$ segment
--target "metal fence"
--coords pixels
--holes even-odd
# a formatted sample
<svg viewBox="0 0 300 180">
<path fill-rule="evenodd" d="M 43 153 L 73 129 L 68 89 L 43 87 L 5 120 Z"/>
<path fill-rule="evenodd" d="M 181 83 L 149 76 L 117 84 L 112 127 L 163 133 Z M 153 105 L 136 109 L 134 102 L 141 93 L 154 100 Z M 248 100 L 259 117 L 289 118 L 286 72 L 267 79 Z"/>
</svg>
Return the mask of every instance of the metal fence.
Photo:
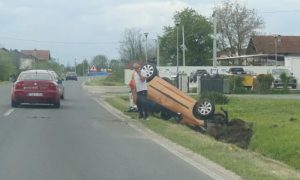
<svg viewBox="0 0 300 180">
<path fill-rule="evenodd" d="M 201 76 L 203 77 L 198 77 L 198 81 L 197 79 L 198 85 L 197 92 L 198 94 L 202 94 L 206 92 L 216 92 L 225 93 L 229 93 L 229 88 L 230 90 L 229 83 L 229 79 L 225 79 L 219 76 Z"/>
</svg>

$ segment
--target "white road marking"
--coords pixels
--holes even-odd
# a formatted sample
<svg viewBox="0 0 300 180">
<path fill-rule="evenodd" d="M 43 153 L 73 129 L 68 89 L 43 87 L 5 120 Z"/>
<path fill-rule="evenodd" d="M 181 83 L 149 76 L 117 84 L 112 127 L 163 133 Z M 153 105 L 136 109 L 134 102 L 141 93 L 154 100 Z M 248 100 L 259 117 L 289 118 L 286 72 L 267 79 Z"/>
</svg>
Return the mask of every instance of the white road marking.
<svg viewBox="0 0 300 180">
<path fill-rule="evenodd" d="M 8 116 L 12 113 L 14 113 L 12 112 L 16 109 L 9 109 L 5 114 L 4 112 L 4 116 Z"/>
</svg>

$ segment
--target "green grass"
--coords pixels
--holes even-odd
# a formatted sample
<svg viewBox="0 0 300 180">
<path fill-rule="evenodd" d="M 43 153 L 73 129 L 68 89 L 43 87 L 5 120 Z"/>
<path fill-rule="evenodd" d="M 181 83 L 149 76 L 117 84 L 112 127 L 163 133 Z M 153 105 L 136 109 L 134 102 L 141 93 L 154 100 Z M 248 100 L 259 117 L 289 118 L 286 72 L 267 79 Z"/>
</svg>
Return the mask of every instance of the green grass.
<svg viewBox="0 0 300 180">
<path fill-rule="evenodd" d="M 0 85 L 3 84 L 8 84 L 12 82 L 8 81 L 0 81 Z"/>
<path fill-rule="evenodd" d="M 110 76 L 106 77 L 95 77 L 89 81 L 86 82 L 86 85 L 91 86 L 120 86 L 124 85 L 124 82 L 119 80 L 121 79 L 120 78 L 116 78 L 113 76 Z"/>
<path fill-rule="evenodd" d="M 234 98 L 230 98 L 230 104 L 222 106 L 227 109 L 231 118 L 240 118 L 249 122 L 253 122 L 254 126 L 254 135 L 251 142 L 250 147 L 253 151 L 259 152 L 267 156 L 284 162 L 300 170 L 300 113 L 299 109 L 300 105 L 300 100 L 268 99 Z"/>
<path fill-rule="evenodd" d="M 300 107 L 300 102 L 293 100 L 267 100 L 230 98 L 229 104 L 223 107 L 229 111 L 230 118 L 239 118 L 254 123 L 254 135 L 250 146 L 250 150 L 241 149 L 233 145 L 216 141 L 212 138 L 195 131 L 183 125 L 174 123 L 171 121 L 164 121 L 151 116 L 151 121 L 140 121 L 147 127 L 182 146 L 186 147 L 194 152 L 202 155 L 239 175 L 244 179 L 300 179 L 299 171 L 297 171 L 293 168 L 266 158 L 265 156 L 277 159 L 299 169 L 300 160 L 299 155 L 299 146 L 300 142 L 299 133 L 300 113 L 297 112 L 297 107 Z M 116 108 L 123 112 L 128 110 L 128 97 L 111 97 L 106 100 Z M 130 113 L 126 112 L 127 115 L 133 118 L 137 118 L 137 113 Z"/>
</svg>

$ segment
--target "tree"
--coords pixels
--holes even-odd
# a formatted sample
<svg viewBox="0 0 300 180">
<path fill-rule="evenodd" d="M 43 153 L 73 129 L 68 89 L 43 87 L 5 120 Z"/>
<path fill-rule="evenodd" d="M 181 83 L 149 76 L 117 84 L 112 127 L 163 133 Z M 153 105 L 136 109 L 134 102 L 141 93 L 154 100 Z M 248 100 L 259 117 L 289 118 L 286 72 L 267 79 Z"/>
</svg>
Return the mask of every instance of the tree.
<svg viewBox="0 0 300 180">
<path fill-rule="evenodd" d="M 5 81 L 9 80 L 9 77 L 13 75 L 17 75 L 17 68 L 13 63 L 13 56 L 10 52 L 2 51 L 0 48 L 0 81 Z"/>
<path fill-rule="evenodd" d="M 144 59 L 145 55 L 144 53 L 144 49 L 142 43 L 142 35 L 141 30 L 135 29 L 126 29 L 124 33 L 122 42 L 121 43 L 119 51 L 121 58 L 122 59 L 127 61 L 127 62 L 132 60 L 136 61 L 140 61 Z"/>
<path fill-rule="evenodd" d="M 120 69 L 122 67 L 122 63 L 118 60 L 114 60 L 114 59 L 110 61 L 109 64 L 109 68 L 113 70 Z"/>
<path fill-rule="evenodd" d="M 89 64 L 87 60 L 85 59 L 84 58 L 83 62 L 82 62 L 79 64 L 77 64 L 76 69 L 76 71 L 79 76 L 83 76 L 87 74 L 85 73 L 87 73 L 89 68 Z"/>
<path fill-rule="evenodd" d="M 248 9 L 244 6 L 241 5 L 237 2 L 232 2 L 226 1 L 219 7 L 215 8 L 214 15 L 217 20 L 218 41 L 218 45 L 221 50 L 230 49 L 230 55 L 238 54 L 239 55 L 243 54 L 243 49 L 245 49 L 251 36 L 255 34 L 255 30 L 263 28 L 264 24 L 263 20 L 257 15 L 254 9 Z"/>
<path fill-rule="evenodd" d="M 210 65 L 212 56 L 212 39 L 210 35 L 212 34 L 212 26 L 210 22 L 204 17 L 200 15 L 194 10 L 190 8 L 187 8 L 180 12 L 176 12 L 173 18 L 174 22 L 174 26 L 170 26 L 164 27 L 164 32 L 160 40 L 160 55 L 161 60 L 160 61 L 163 66 L 168 64 L 177 65 L 177 28 L 178 28 L 179 53 L 179 65 L 183 64 L 182 48 L 183 48 L 182 41 L 182 26 L 184 26 L 185 36 L 186 57 L 186 65 Z M 178 26 L 176 26 L 176 21 L 180 21 L 179 22 Z"/>
<path fill-rule="evenodd" d="M 108 60 L 106 56 L 104 55 L 98 55 L 94 57 L 91 63 L 91 65 L 95 65 L 97 69 L 107 69 L 108 67 Z"/>
</svg>

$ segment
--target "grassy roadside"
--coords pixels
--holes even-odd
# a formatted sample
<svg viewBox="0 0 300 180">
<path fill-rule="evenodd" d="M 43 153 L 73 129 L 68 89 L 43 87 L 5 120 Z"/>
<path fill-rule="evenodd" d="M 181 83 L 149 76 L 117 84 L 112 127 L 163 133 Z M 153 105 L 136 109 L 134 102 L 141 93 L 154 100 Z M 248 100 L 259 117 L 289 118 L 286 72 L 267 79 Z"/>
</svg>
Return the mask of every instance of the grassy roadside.
<svg viewBox="0 0 300 180">
<path fill-rule="evenodd" d="M 8 81 L 0 81 L 0 85 L 4 84 L 8 84 L 12 82 Z"/>
<path fill-rule="evenodd" d="M 300 143 L 297 139 L 299 132 L 294 133 L 296 129 L 300 127 L 300 116 L 295 109 L 300 105 L 298 101 L 267 100 L 262 101 L 250 99 L 230 98 L 230 103 L 224 107 L 229 110 L 230 118 L 239 117 L 254 123 L 254 136 L 250 145 L 251 151 L 247 150 L 241 149 L 233 145 L 216 141 L 210 137 L 194 131 L 189 128 L 171 121 L 164 121 L 151 116 L 151 121 L 141 121 L 145 126 L 159 134 L 191 150 L 196 153 L 200 154 L 230 170 L 241 176 L 244 179 L 300 179 L 299 171 L 280 162 L 265 158 L 265 156 L 273 157 L 277 152 L 276 160 L 281 156 L 291 164 L 299 165 L 299 152 L 297 149 Z M 128 96 L 119 96 L 106 99 L 111 105 L 123 112 L 128 110 Z M 136 118 L 137 114 L 125 112 L 129 117 Z M 264 157 L 256 151 L 264 154 Z M 287 155 L 292 157 L 286 159 Z"/>
<path fill-rule="evenodd" d="M 123 80 L 122 80 L 117 76 L 114 74 L 112 74 L 108 76 L 98 76 L 94 77 L 90 80 L 86 82 L 86 85 L 91 86 L 123 86 L 124 84 Z"/>
</svg>

